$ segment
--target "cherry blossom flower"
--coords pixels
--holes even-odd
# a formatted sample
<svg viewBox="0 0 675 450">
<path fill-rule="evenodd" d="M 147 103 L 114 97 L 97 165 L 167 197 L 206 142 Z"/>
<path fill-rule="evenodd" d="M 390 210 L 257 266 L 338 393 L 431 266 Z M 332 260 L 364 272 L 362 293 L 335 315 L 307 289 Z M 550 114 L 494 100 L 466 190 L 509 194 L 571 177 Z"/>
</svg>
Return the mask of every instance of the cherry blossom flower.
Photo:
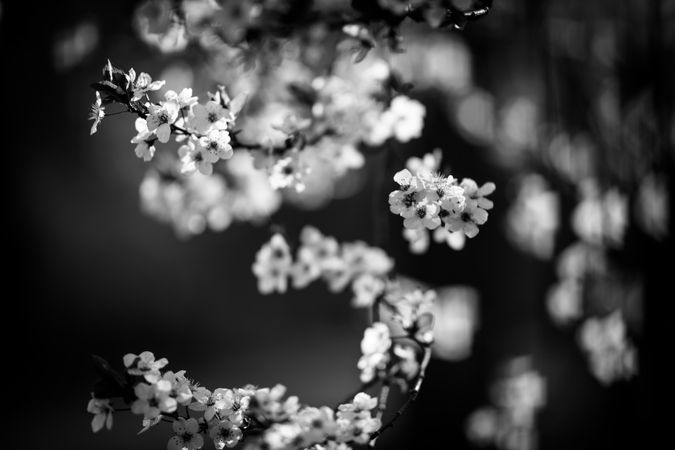
<svg viewBox="0 0 675 450">
<path fill-rule="evenodd" d="M 415 208 L 413 213 L 406 217 L 403 223 L 405 228 L 416 229 L 423 227 L 432 230 L 440 226 L 441 224 L 441 219 L 439 216 L 440 208 L 437 204 L 425 200 L 419 202 Z"/>
<path fill-rule="evenodd" d="M 171 391 L 170 395 L 179 403 L 177 404 L 186 405 L 191 402 L 193 395 L 190 381 L 185 376 L 185 370 L 180 371 L 175 373 L 170 370 L 163 374 L 162 379 L 171 383 Z"/>
<path fill-rule="evenodd" d="M 240 428 L 236 426 L 228 420 L 224 420 L 217 423 L 209 428 L 209 434 L 216 448 L 220 450 L 226 447 L 229 448 L 235 447 L 242 438 L 243 434 Z"/>
<path fill-rule="evenodd" d="M 199 422 L 194 418 L 185 419 L 185 418 L 180 417 L 175 419 L 172 425 L 175 434 L 169 441 L 167 445 L 167 450 L 197 450 L 202 448 L 204 444 L 204 440 L 200 432 Z"/>
<path fill-rule="evenodd" d="M 171 126 L 176 120 L 178 116 L 179 108 L 177 104 L 173 102 L 163 102 L 160 106 L 150 103 L 148 104 L 149 114 L 147 118 L 147 126 L 149 131 L 154 131 L 157 136 L 157 139 L 162 143 L 167 143 L 171 135 Z"/>
<path fill-rule="evenodd" d="M 146 120 L 142 118 L 137 118 L 135 122 L 135 127 L 138 134 L 131 139 L 131 143 L 136 144 L 135 153 L 137 157 L 142 159 L 147 162 L 151 160 L 155 153 L 155 148 L 154 143 L 157 139 L 154 132 L 148 130 Z"/>
<path fill-rule="evenodd" d="M 219 130 L 215 129 L 210 131 L 207 135 L 200 138 L 198 142 L 201 148 L 204 159 L 209 162 L 214 163 L 220 159 L 227 159 L 231 158 L 233 154 L 233 150 L 230 144 L 231 139 L 229 133 L 225 130 Z"/>
<path fill-rule="evenodd" d="M 134 392 L 137 398 L 131 405 L 131 409 L 134 414 L 142 414 L 146 420 L 154 419 L 162 413 L 171 413 L 177 410 L 177 403 L 176 399 L 170 396 L 172 388 L 171 383 L 166 380 L 161 380 L 152 385 L 141 382 L 134 387 Z"/>
<path fill-rule="evenodd" d="M 234 121 L 234 117 L 230 111 L 218 102 L 214 101 L 208 101 L 205 105 L 197 104 L 193 107 L 193 117 L 190 126 L 194 128 L 201 133 L 207 133 L 213 130 L 227 130 L 230 123 Z"/>
<path fill-rule="evenodd" d="M 88 413 L 94 414 L 91 424 L 92 430 L 95 433 L 101 430 L 105 426 L 109 431 L 112 427 L 113 423 L 113 416 L 114 410 L 109 399 L 101 399 L 95 398 L 92 393 L 92 397 L 88 404 L 87 409 Z"/>
<path fill-rule="evenodd" d="M 127 76 L 127 82 L 132 86 L 133 94 L 132 101 L 138 101 L 148 92 L 160 90 L 166 82 L 162 80 L 152 81 L 152 77 L 148 74 L 144 72 L 140 72 L 137 79 L 135 70 L 131 68 Z"/>
<path fill-rule="evenodd" d="M 203 175 L 210 176 L 213 172 L 212 156 L 205 157 L 204 153 L 207 153 L 203 147 L 196 145 L 194 141 L 188 141 L 187 143 L 178 148 L 178 153 L 180 160 L 180 172 L 189 175 L 194 173 L 197 171 Z"/>
<path fill-rule="evenodd" d="M 484 184 L 479 188 L 474 180 L 465 177 L 460 184 L 463 189 L 468 203 L 475 202 L 477 207 L 487 211 L 493 208 L 493 202 L 485 197 L 493 193 L 496 187 L 494 183 L 490 182 Z"/>
<path fill-rule="evenodd" d="M 171 102 L 176 103 L 179 109 L 179 112 L 183 118 L 188 117 L 192 114 L 192 109 L 198 102 L 198 97 L 191 96 L 193 92 L 191 88 L 183 88 L 179 94 L 172 90 L 168 90 L 165 94 L 165 98 L 167 102 Z"/>
<path fill-rule="evenodd" d="M 131 375 L 143 376 L 148 383 L 155 383 L 159 381 L 161 377 L 160 370 L 168 364 L 168 360 L 164 357 L 156 361 L 153 352 L 145 351 L 138 355 L 131 353 L 124 355 L 123 361 L 128 373 Z"/>
<path fill-rule="evenodd" d="M 91 127 L 90 132 L 90 136 L 97 132 L 98 126 L 102 120 L 105 116 L 105 108 L 102 104 L 100 93 L 97 91 L 95 92 L 96 98 L 95 102 L 91 106 L 91 111 L 89 117 L 89 119 L 94 121 Z"/>
<path fill-rule="evenodd" d="M 473 202 L 468 202 L 463 212 L 457 216 L 450 216 L 445 218 L 444 220 L 447 230 L 452 232 L 461 231 L 468 237 L 471 238 L 475 237 L 479 231 L 478 225 L 482 225 L 487 221 L 488 215 L 485 209 L 479 207 L 478 202 L 472 201 Z"/>
<path fill-rule="evenodd" d="M 407 142 L 413 139 L 421 136 L 426 110 L 422 104 L 405 96 L 400 95 L 394 98 L 391 103 L 390 108 L 385 114 L 390 114 L 393 118 L 393 134 L 399 142 Z"/>
</svg>

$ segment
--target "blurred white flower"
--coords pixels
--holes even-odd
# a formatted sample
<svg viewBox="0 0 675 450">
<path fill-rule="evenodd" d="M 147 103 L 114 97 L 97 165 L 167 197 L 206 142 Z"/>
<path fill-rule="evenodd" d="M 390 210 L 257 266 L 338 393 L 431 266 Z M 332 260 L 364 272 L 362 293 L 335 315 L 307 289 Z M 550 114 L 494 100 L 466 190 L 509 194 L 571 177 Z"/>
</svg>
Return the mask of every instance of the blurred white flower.
<svg viewBox="0 0 675 450">
<path fill-rule="evenodd" d="M 507 234 L 513 243 L 523 250 L 533 254 L 542 259 L 549 259 L 554 252 L 555 234 L 559 225 L 559 198 L 557 193 L 549 189 L 547 183 L 544 178 L 537 174 L 529 174 L 521 180 L 516 197 L 507 215 Z"/>
<path fill-rule="evenodd" d="M 263 294 L 268 294 L 276 291 L 280 293 L 286 292 L 288 276 L 291 272 L 292 259 L 289 247 L 285 240 L 281 234 L 276 233 L 272 237 L 269 242 L 263 245 L 256 255 L 256 259 L 252 269 L 258 280 L 258 289 Z"/>
<path fill-rule="evenodd" d="M 609 384 L 618 380 L 630 378 L 637 373 L 637 350 L 629 340 L 626 331 L 626 326 L 620 311 L 616 311 L 603 318 L 591 317 L 582 324 L 577 332 L 581 347 L 587 352 L 591 371 L 598 380 L 604 384 Z"/>
<path fill-rule="evenodd" d="M 478 292 L 473 288 L 466 286 L 450 286 L 436 289 L 437 297 L 433 304 L 432 311 L 435 320 L 433 329 L 434 341 L 432 349 L 435 356 L 446 360 L 460 360 L 470 356 L 473 337 L 477 327 L 478 313 Z"/>
<path fill-rule="evenodd" d="M 602 193 L 594 181 L 588 180 L 581 185 L 581 200 L 572 215 L 572 226 L 577 235 L 587 242 L 598 245 L 608 245 L 619 248 L 623 243 L 624 234 L 628 223 L 628 201 L 625 195 L 621 194 L 615 187 Z"/>
<path fill-rule="evenodd" d="M 549 314 L 558 325 L 565 325 L 580 318 L 583 312 L 583 285 L 580 279 L 570 277 L 561 279 L 558 283 L 554 284 L 548 291 L 546 299 L 547 307 Z"/>
<path fill-rule="evenodd" d="M 377 371 L 384 370 L 389 360 L 389 350 L 392 344 L 390 337 L 389 329 L 385 323 L 377 322 L 365 330 L 361 345 L 362 355 L 357 365 L 361 372 L 360 378 L 363 383 L 369 382 L 375 378 Z M 359 400 L 359 404 L 364 403 Z M 355 404 L 357 400 L 355 397 Z"/>
<path fill-rule="evenodd" d="M 642 179 L 638 190 L 634 213 L 637 222 L 645 232 L 652 236 L 654 239 L 661 240 L 668 234 L 668 230 L 670 218 L 669 192 L 665 178 L 651 173 Z"/>
</svg>

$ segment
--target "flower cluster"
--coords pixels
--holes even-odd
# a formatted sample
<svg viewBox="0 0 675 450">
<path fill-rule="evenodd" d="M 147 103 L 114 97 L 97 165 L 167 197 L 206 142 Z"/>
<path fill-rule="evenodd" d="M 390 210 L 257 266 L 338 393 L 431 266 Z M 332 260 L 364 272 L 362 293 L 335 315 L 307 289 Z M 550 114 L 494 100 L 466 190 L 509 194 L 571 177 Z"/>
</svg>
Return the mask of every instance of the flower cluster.
<svg viewBox="0 0 675 450">
<path fill-rule="evenodd" d="M 493 202 L 487 198 L 495 189 L 494 183 L 489 182 L 479 187 L 473 179 L 465 178 L 460 182 L 451 175 L 447 176 L 440 175 L 437 171 L 440 164 L 440 152 L 426 155 L 422 160 L 417 158 L 409 160 L 407 168 L 395 173 L 394 180 L 400 187 L 389 194 L 390 211 L 404 218 L 404 237 L 410 241 L 411 250 L 416 253 L 421 253 L 427 250 L 429 239 L 429 231 L 434 231 L 434 239 L 439 242 L 445 241 L 453 248 L 461 248 L 464 244 L 464 236 L 474 238 L 479 232 L 478 226 L 484 224 L 488 217 L 487 211 L 493 207 Z"/>
<path fill-rule="evenodd" d="M 231 448 L 248 437 L 248 449 L 302 449 L 316 445 L 326 445 L 330 448 L 350 449 L 349 443 L 366 444 L 382 425 L 380 418 L 372 416 L 379 401 L 363 392 L 356 394 L 352 401 L 339 405 L 336 410 L 325 406 L 318 408 L 300 404 L 296 396 L 285 397 L 286 389 L 282 384 L 269 388 L 260 388 L 250 385 L 239 388 L 219 388 L 212 391 L 187 378 L 184 371 L 175 372 L 162 370 L 168 362 L 165 358 L 156 360 L 152 353 L 146 351 L 139 355 L 129 354 L 124 356 L 125 373 L 121 375 L 106 367 L 107 373 L 117 380 L 122 399 L 130 403 L 132 413 L 143 416 L 143 432 L 162 421 L 172 422 L 173 436 L 169 439 L 167 448 L 171 450 L 197 450 L 203 447 L 205 438 L 210 439 L 216 449 Z M 95 433 L 105 426 L 110 430 L 113 422 L 113 398 L 97 398 L 94 394 L 87 408 L 93 415 L 92 428 Z"/>
<path fill-rule="evenodd" d="M 545 405 L 546 387 L 545 379 L 536 370 L 532 369 L 530 360 L 525 357 L 513 359 L 507 364 L 504 377 L 494 384 L 492 392 L 494 405 L 481 408 L 472 413 L 467 422 L 467 434 L 470 440 L 478 444 L 491 445 L 504 450 L 518 450 L 534 448 L 536 412 Z"/>
<path fill-rule="evenodd" d="M 124 92 L 124 101 L 132 111 L 139 115 L 135 123 L 137 134 L 130 142 L 136 145 L 135 154 L 145 161 L 150 161 L 155 153 L 155 142 L 167 143 L 174 134 L 176 142 L 183 143 L 177 150 L 181 173 L 192 173 L 197 171 L 208 176 L 213 172 L 213 164 L 219 160 L 231 158 L 233 152 L 230 135 L 237 115 L 243 105 L 243 96 L 231 100 L 222 86 L 206 103 L 200 104 L 197 97 L 192 96 L 192 88 L 185 88 L 180 93 L 170 90 L 165 92 L 163 101 L 155 102 L 149 101 L 148 92 L 159 90 L 164 85 L 164 81 L 152 81 L 150 75 L 142 72 L 137 79 L 134 69 L 125 74 L 126 85 L 115 84 L 115 72 L 120 70 L 108 63 L 104 71 L 104 81 L 110 84 L 99 83 L 98 87 L 105 88 L 111 84 L 117 89 Z M 107 96 L 109 102 L 116 99 Z"/>
<path fill-rule="evenodd" d="M 305 226 L 300 234 L 300 244 L 293 259 L 289 246 L 283 236 L 277 232 L 258 252 L 252 269 L 258 280 L 258 287 L 261 293 L 286 292 L 289 277 L 294 288 L 303 288 L 313 281 L 320 278 L 326 282 L 330 290 L 334 292 L 342 291 L 350 283 L 354 294 L 352 302 L 354 306 L 361 307 L 371 306 L 377 296 L 384 292 L 387 275 L 393 267 L 393 260 L 380 248 L 372 247 L 361 241 L 340 244 L 332 237 L 325 236 L 314 227 Z"/>
<path fill-rule="evenodd" d="M 393 75 L 385 62 L 377 59 L 362 71 L 351 70 L 341 76 L 304 77 L 305 81 L 290 83 L 289 89 L 297 98 L 279 101 L 281 111 L 273 118 L 263 119 L 260 107 L 246 117 L 241 113 L 248 96 L 243 92 L 232 99 L 222 85 L 202 103 L 189 87 L 179 91 L 163 90 L 165 82 L 156 80 L 144 72 L 137 75 L 134 69 L 125 71 L 107 63 L 103 70 L 102 80 L 93 84 L 97 94 L 89 117 L 94 121 L 90 132 L 97 132 L 110 104 L 119 104 L 128 112 L 136 115 L 135 134 L 131 139 L 136 156 L 151 165 L 141 191 L 143 209 L 162 221 L 172 223 L 180 235 L 200 234 L 207 226 L 220 231 L 240 216 L 231 203 L 231 191 L 248 184 L 243 178 L 252 178 L 271 205 L 264 212 L 265 218 L 278 207 L 282 195 L 268 192 L 290 190 L 301 194 L 308 184 L 334 183 L 349 170 L 361 168 L 366 160 L 358 148 L 364 144 L 380 145 L 390 138 L 405 142 L 421 135 L 425 110 L 421 103 L 391 90 L 389 81 Z M 238 166 L 252 166 L 245 177 L 237 176 Z M 161 151 L 163 144 L 175 144 L 175 151 Z M 273 137 L 265 132 L 256 132 L 256 127 L 263 127 L 276 133 Z M 217 181 L 202 181 L 199 175 L 216 177 Z M 246 195 L 255 195 L 256 189 L 246 189 Z M 161 95 L 161 100 L 153 101 L 149 95 Z M 242 124 L 252 129 L 234 129 Z M 242 135 L 253 142 L 242 142 Z M 291 200 L 293 193 L 283 192 Z M 317 195 L 313 191 L 306 198 Z M 248 158 L 253 163 L 241 162 Z M 237 202 L 240 207 L 246 202 Z"/>
</svg>

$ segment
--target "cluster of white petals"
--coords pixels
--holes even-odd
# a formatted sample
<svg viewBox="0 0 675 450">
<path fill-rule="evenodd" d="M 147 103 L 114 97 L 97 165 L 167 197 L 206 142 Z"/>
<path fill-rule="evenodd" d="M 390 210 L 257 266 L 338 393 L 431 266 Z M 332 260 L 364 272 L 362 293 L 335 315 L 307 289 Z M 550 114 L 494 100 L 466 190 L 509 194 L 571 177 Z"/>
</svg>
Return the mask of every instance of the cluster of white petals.
<svg viewBox="0 0 675 450">
<path fill-rule="evenodd" d="M 479 233 L 479 226 L 487 222 L 488 212 L 493 206 L 493 202 L 487 198 L 495 189 L 495 183 L 489 182 L 479 187 L 473 179 L 465 178 L 460 182 L 451 175 L 446 176 L 440 175 L 437 171 L 440 164 L 440 153 L 427 154 L 423 159 L 411 158 L 408 162 L 408 167 L 396 173 L 393 179 L 400 187 L 389 194 L 390 211 L 401 216 L 404 220 L 404 236 L 410 243 L 411 252 L 424 253 L 428 247 L 430 230 L 434 232 L 434 240 L 438 242 L 446 242 L 452 249 L 462 249 L 465 237 L 473 238 Z"/>
<path fill-rule="evenodd" d="M 339 244 L 334 237 L 325 236 L 317 229 L 307 225 L 300 233 L 300 245 L 297 249 L 295 259 L 291 255 L 290 248 L 281 234 L 275 234 L 259 251 L 252 269 L 258 280 L 258 286 L 261 293 L 266 294 L 276 291 L 282 293 L 286 291 L 289 277 L 294 288 L 302 288 L 318 279 L 323 279 L 331 291 L 336 292 L 342 291 L 350 283 L 354 294 L 352 304 L 357 307 L 370 306 L 378 295 L 384 292 L 387 274 L 393 269 L 393 261 L 382 249 L 370 246 L 361 241 Z"/>
<path fill-rule="evenodd" d="M 168 362 L 165 358 L 155 360 L 153 353 L 145 351 L 139 355 L 129 354 L 124 356 L 126 387 L 135 399 L 131 403 L 131 413 L 143 416 L 143 432 L 163 420 L 172 422 L 173 435 L 166 446 L 170 450 L 197 450 L 203 447 L 206 439 L 210 439 L 216 449 L 231 448 L 250 435 L 246 446 L 250 449 L 304 449 L 310 447 L 349 450 L 349 443 L 364 444 L 371 440 L 371 435 L 381 428 L 381 420 L 373 415 L 378 399 L 360 392 L 350 402 L 339 405 L 335 410 L 326 406 L 318 408 L 301 404 L 296 396 L 286 396 L 286 388 L 282 385 L 265 388 L 248 385 L 238 388 L 218 388 L 212 391 L 185 377 L 185 371 L 174 372 L 162 370 Z M 105 426 L 112 428 L 113 399 L 91 397 L 87 410 L 93 414 L 92 429 L 96 432 Z"/>
</svg>

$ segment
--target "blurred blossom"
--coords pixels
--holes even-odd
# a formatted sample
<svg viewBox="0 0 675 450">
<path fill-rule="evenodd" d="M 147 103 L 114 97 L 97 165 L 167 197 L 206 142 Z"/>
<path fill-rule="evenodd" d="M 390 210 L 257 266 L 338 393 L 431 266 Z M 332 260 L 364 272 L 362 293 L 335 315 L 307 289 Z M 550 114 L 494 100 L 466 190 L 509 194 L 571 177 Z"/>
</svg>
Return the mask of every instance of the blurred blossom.
<svg viewBox="0 0 675 450">
<path fill-rule="evenodd" d="M 618 380 L 630 378 L 637 373 L 637 351 L 626 335 L 626 326 L 620 311 L 616 311 L 603 318 L 589 318 L 579 327 L 578 336 L 581 347 L 587 352 L 591 372 L 602 384 L 609 384 Z"/>
<path fill-rule="evenodd" d="M 468 439 L 475 444 L 482 446 L 486 446 L 493 442 L 500 431 L 500 411 L 492 407 L 485 407 L 475 411 L 468 417 L 466 429 Z"/>
<path fill-rule="evenodd" d="M 550 288 L 547 294 L 547 308 L 550 315 L 558 325 L 565 325 L 582 316 L 583 298 L 583 284 L 579 279 L 573 278 L 566 278 L 559 281 Z"/>
<path fill-rule="evenodd" d="M 429 231 L 425 228 L 410 229 L 404 227 L 402 231 L 403 236 L 409 243 L 409 251 L 414 254 L 424 254 L 428 250 L 430 242 L 430 238 Z"/>
<path fill-rule="evenodd" d="M 181 51 L 187 47 L 188 39 L 186 29 L 177 16 L 172 3 L 170 0 L 148 0 L 141 4 L 134 12 L 134 24 L 141 39 L 148 44 L 153 46 L 164 53 L 169 53 Z"/>
<path fill-rule="evenodd" d="M 538 106 L 531 98 L 520 96 L 512 99 L 505 104 L 499 111 L 499 120 L 497 126 L 496 150 L 504 156 L 503 161 L 507 163 L 517 164 L 519 160 L 516 158 L 525 151 L 536 148 L 538 144 L 539 110 Z"/>
<path fill-rule="evenodd" d="M 318 209 L 324 206 L 332 200 L 334 189 L 334 181 L 335 175 L 330 162 L 320 158 L 317 147 L 307 147 L 300 153 L 299 157 L 303 166 L 309 169 L 302 175 L 302 182 L 304 186 L 303 190 L 291 189 L 284 189 L 284 198 L 294 205 L 307 209 Z"/>
<path fill-rule="evenodd" d="M 620 193 L 617 188 L 612 188 L 602 193 L 593 180 L 587 180 L 580 185 L 581 200 L 574 211 L 572 217 L 572 225 L 574 230 L 583 240 L 592 244 L 619 247 L 623 244 L 624 234 L 627 226 L 628 202 L 626 196 Z"/>
<path fill-rule="evenodd" d="M 57 71 L 63 71 L 72 68 L 78 64 L 98 46 L 99 34 L 98 25 L 90 21 L 84 21 L 73 28 L 63 32 L 56 38 L 52 49 L 54 65 Z"/>
<path fill-rule="evenodd" d="M 436 357 L 447 360 L 460 360 L 470 356 L 473 337 L 477 324 L 478 292 L 473 288 L 466 286 L 452 286 L 437 289 L 437 299 L 433 306 L 434 324 L 434 343 L 432 349 Z"/>
<path fill-rule="evenodd" d="M 183 88 L 193 86 L 194 78 L 194 73 L 191 67 L 185 63 L 178 62 L 170 65 L 163 70 L 159 78 L 160 80 L 164 80 L 165 84 L 159 92 L 162 96 L 167 90 L 172 90 L 179 93 Z"/>
<path fill-rule="evenodd" d="M 582 317 L 584 309 L 584 288 L 588 280 L 605 275 L 609 269 L 605 254 L 602 248 L 580 241 L 571 245 L 561 252 L 557 261 L 557 271 L 559 279 L 547 292 L 546 301 L 548 312 L 555 323 L 562 326 L 567 325 Z"/>
<path fill-rule="evenodd" d="M 507 220 L 507 233 L 512 242 L 521 249 L 543 259 L 550 259 L 554 249 L 555 235 L 559 225 L 559 198 L 557 193 L 549 189 L 548 184 L 544 178 L 537 174 L 531 174 L 526 176 L 521 180 L 517 196 L 508 213 Z"/>
<path fill-rule="evenodd" d="M 413 33 L 410 29 L 411 33 L 406 33 L 406 52 L 393 54 L 393 64 L 405 80 L 415 80 L 415 85 L 421 87 L 429 87 L 443 90 L 447 93 L 460 94 L 469 90 L 472 82 L 471 54 L 466 45 L 456 35 L 444 34 Z"/>
<path fill-rule="evenodd" d="M 560 278 L 572 278 L 581 279 L 585 277 L 589 274 L 600 274 L 605 273 L 608 269 L 608 265 L 605 254 L 602 250 L 602 248 L 579 241 L 569 246 L 559 254 L 557 265 L 557 273 Z"/>
<path fill-rule="evenodd" d="M 231 159 L 227 161 L 227 165 L 230 188 L 230 196 L 229 201 L 231 213 L 237 220 L 258 223 L 266 219 L 279 209 L 281 202 L 281 194 L 272 188 L 265 173 L 256 169 L 253 164 L 253 159 L 246 151 L 235 151 Z"/>
<path fill-rule="evenodd" d="M 507 450 L 533 450 L 537 447 L 536 436 L 536 413 L 545 405 L 546 385 L 544 378 L 532 368 L 530 359 L 526 357 L 512 359 L 506 366 L 504 377 L 493 384 L 491 391 L 493 406 L 483 407 L 471 414 L 467 420 L 466 429 L 468 438 L 477 444 L 486 445 L 492 444 L 497 448 Z"/>
<path fill-rule="evenodd" d="M 634 213 L 637 222 L 645 232 L 655 239 L 661 240 L 667 236 L 670 218 L 669 201 L 669 194 L 665 178 L 651 173 L 643 178 L 638 190 Z"/>
<path fill-rule="evenodd" d="M 225 180 L 219 175 L 207 176 L 197 173 L 185 178 L 181 181 L 165 179 L 157 172 L 152 170 L 147 173 L 140 187 L 141 209 L 147 214 L 162 222 L 171 223 L 178 236 L 185 237 L 203 232 L 207 226 L 219 231 L 227 227 L 231 220 L 230 216 L 224 208 L 223 202 L 226 190 Z"/>
<path fill-rule="evenodd" d="M 552 167 L 569 181 L 575 183 L 590 178 L 594 172 L 593 161 L 593 155 L 596 154 L 596 150 L 588 137 L 582 134 L 578 134 L 571 137 L 568 133 L 561 132 L 552 137 L 545 149 L 547 158 Z"/>
<path fill-rule="evenodd" d="M 462 134 L 469 140 L 473 142 L 483 143 L 492 141 L 494 137 L 494 100 L 492 96 L 489 92 L 476 89 L 472 91 L 458 101 L 455 111 L 455 120 Z"/>
</svg>

